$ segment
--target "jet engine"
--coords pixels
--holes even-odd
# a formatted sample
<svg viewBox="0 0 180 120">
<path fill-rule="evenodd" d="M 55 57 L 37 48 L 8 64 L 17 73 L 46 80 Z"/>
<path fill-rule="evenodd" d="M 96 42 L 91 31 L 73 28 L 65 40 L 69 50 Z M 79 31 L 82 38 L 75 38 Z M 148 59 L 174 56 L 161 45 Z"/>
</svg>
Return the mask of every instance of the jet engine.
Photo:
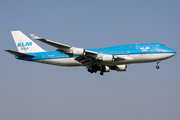
<svg viewBox="0 0 180 120">
<path fill-rule="evenodd" d="M 72 54 L 75 56 L 81 56 L 85 55 L 85 49 L 81 48 L 75 48 L 72 50 Z"/>
<path fill-rule="evenodd" d="M 100 60 L 106 62 L 110 62 L 114 61 L 114 56 L 112 55 L 104 55 L 97 60 Z"/>
<path fill-rule="evenodd" d="M 72 47 L 71 49 L 65 52 L 66 54 L 76 56 L 84 56 L 85 54 L 85 49 L 81 48 L 76 48 Z"/>
<path fill-rule="evenodd" d="M 111 70 L 107 65 L 106 67 L 105 65 L 104 72 L 110 72 Z"/>
<path fill-rule="evenodd" d="M 116 70 L 119 71 L 126 71 L 127 69 L 127 65 L 116 65 Z"/>
</svg>

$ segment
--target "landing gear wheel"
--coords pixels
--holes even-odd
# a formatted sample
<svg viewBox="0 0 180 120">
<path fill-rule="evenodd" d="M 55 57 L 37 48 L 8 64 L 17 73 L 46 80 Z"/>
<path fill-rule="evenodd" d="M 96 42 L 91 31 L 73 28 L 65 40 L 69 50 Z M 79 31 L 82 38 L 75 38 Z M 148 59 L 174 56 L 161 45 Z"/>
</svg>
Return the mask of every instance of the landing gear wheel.
<svg viewBox="0 0 180 120">
<path fill-rule="evenodd" d="M 87 66 L 87 71 L 91 73 L 91 74 L 96 73 L 97 73 L 97 72 L 99 68 L 99 66 L 97 65 L 92 65 L 88 67 Z"/>
<path fill-rule="evenodd" d="M 156 69 L 159 69 L 160 68 L 158 64 L 156 67 Z"/>
<path fill-rule="evenodd" d="M 156 69 L 157 69 L 161 68 L 159 66 L 160 61 L 157 61 Z"/>
<path fill-rule="evenodd" d="M 105 74 L 101 71 L 100 74 L 101 75 Z"/>
</svg>

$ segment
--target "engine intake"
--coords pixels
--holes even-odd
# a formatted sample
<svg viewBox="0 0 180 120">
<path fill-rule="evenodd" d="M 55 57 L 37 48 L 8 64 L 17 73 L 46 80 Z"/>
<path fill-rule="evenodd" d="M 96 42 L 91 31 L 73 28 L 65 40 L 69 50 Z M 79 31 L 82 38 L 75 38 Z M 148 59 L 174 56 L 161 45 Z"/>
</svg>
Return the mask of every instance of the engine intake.
<svg viewBox="0 0 180 120">
<path fill-rule="evenodd" d="M 111 70 L 107 65 L 106 67 L 105 65 L 104 72 L 110 72 Z"/>
</svg>

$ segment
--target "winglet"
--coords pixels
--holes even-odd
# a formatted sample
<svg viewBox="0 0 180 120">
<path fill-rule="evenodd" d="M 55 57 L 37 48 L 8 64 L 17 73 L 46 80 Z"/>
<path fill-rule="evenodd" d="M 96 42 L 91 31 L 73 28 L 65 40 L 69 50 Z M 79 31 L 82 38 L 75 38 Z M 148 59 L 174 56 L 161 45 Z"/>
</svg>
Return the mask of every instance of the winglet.
<svg viewBox="0 0 180 120">
<path fill-rule="evenodd" d="M 41 38 L 33 34 L 30 34 L 30 36 L 34 39 L 39 40 L 37 39 L 41 39 Z"/>
</svg>

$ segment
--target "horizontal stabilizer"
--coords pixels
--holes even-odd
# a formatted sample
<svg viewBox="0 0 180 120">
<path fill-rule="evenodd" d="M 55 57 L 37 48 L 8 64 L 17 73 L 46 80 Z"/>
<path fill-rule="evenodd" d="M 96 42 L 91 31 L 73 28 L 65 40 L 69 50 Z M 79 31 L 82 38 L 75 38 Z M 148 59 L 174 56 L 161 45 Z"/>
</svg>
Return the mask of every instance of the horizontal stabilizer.
<svg viewBox="0 0 180 120">
<path fill-rule="evenodd" d="M 14 51 L 10 50 L 4 50 L 16 56 L 23 57 L 34 57 L 36 56 L 32 55 L 27 54 Z"/>
</svg>

